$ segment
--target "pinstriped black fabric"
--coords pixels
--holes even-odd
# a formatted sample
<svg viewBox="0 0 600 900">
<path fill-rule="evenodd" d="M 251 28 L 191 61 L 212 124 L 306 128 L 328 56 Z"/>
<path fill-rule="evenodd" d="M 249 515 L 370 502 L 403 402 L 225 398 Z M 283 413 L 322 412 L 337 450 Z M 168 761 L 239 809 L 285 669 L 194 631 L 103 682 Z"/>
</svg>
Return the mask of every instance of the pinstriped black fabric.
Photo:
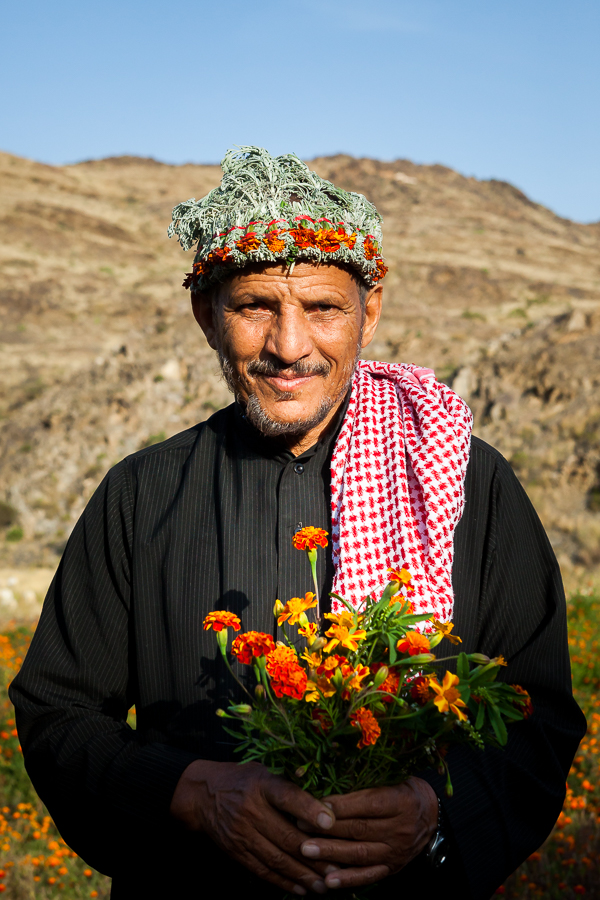
<svg viewBox="0 0 600 900">
<path fill-rule="evenodd" d="M 168 805 L 181 771 L 195 758 L 232 759 L 233 747 L 214 709 L 235 692 L 215 648 L 213 634 L 202 632 L 202 618 L 210 609 L 227 608 L 242 616 L 245 629 L 273 630 L 272 603 L 311 588 L 305 556 L 292 548 L 291 535 L 303 523 L 329 528 L 329 464 L 333 438 L 295 458 L 258 436 L 233 405 L 198 427 L 130 457 L 111 471 L 90 502 L 72 536 L 48 596 L 31 649 L 11 691 L 28 771 L 68 842 L 90 863 L 114 876 L 114 897 L 199 896 L 199 873 L 219 863 L 228 874 L 228 888 L 267 898 L 279 894 L 253 881 L 205 838 L 183 834 L 168 818 Z M 537 712 L 530 722 L 512 727 L 507 751 L 455 752 L 451 761 L 456 798 L 443 803 L 456 845 L 443 875 L 424 875 L 420 860 L 382 885 L 382 894 L 427 883 L 460 886 L 463 895 L 483 899 L 544 839 L 560 809 L 566 772 L 585 726 L 571 697 L 563 599 L 556 564 L 540 524 L 510 468 L 495 451 L 475 439 L 466 482 L 466 512 L 456 532 L 455 582 L 457 631 L 466 649 L 505 654 L 510 661 L 504 676 L 529 688 Z M 331 562 L 322 557 L 319 579 L 324 590 L 331 582 Z M 138 714 L 137 733 L 125 726 L 126 710 L 135 702 Z M 158 855 L 172 857 L 174 866 L 164 877 L 154 864 Z M 423 774 L 441 794 L 440 778 L 431 772 Z"/>
</svg>

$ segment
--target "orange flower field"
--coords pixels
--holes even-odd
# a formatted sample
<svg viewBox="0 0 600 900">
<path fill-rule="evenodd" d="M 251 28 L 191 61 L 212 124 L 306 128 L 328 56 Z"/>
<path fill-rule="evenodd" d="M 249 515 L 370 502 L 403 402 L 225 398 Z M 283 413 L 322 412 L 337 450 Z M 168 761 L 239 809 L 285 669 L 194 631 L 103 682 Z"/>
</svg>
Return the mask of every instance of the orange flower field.
<svg viewBox="0 0 600 900">
<path fill-rule="evenodd" d="M 538 898 L 567 900 L 583 896 L 596 899 L 600 895 L 600 596 L 575 595 L 569 605 L 571 652 L 575 695 L 588 718 L 588 732 L 581 745 L 568 778 L 567 797 L 558 822 L 547 842 L 498 890 L 497 895 L 512 899 Z M 0 893 L 15 900 L 62 898 L 109 898 L 110 880 L 94 871 L 65 845 L 43 806 L 37 798 L 24 770 L 12 709 L 6 693 L 8 685 L 19 667 L 31 637 L 30 629 L 18 628 L 0 635 L 0 835 Z M 282 689 L 294 690 L 296 685 L 287 659 L 280 659 Z M 365 741 L 372 738 L 370 722 L 356 720 Z M 135 728 L 135 717 L 132 713 L 130 723 Z"/>
</svg>

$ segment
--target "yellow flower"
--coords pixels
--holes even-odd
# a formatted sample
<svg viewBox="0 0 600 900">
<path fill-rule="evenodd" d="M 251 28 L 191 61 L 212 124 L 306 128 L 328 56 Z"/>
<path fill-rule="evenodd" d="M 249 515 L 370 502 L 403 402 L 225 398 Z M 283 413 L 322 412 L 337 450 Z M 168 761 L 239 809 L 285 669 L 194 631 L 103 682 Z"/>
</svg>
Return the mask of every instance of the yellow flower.
<svg viewBox="0 0 600 900">
<path fill-rule="evenodd" d="M 461 698 L 456 686 L 460 682 L 458 677 L 447 670 L 441 686 L 433 676 L 429 680 L 429 685 L 436 695 L 434 702 L 440 713 L 451 712 L 457 716 L 460 721 L 467 721 L 467 716 L 459 707 L 465 708 L 466 704 Z"/>
<path fill-rule="evenodd" d="M 327 678 L 319 677 L 315 680 L 308 680 L 304 697 L 305 702 L 317 702 L 322 697 L 328 698 L 335 694 L 335 688 Z"/>
<path fill-rule="evenodd" d="M 342 625 L 334 624 L 329 629 L 326 634 L 330 639 L 323 651 L 329 653 L 339 645 L 349 650 L 354 651 L 358 650 L 358 642 L 366 639 L 366 631 L 358 629 L 350 631 L 348 627 Z"/>
<path fill-rule="evenodd" d="M 338 614 L 332 613 L 325 613 L 323 617 L 332 621 L 338 625 L 351 629 L 354 625 L 354 615 L 345 610 Z M 359 623 L 365 617 L 360 615 L 356 618 Z"/>
<path fill-rule="evenodd" d="M 307 640 L 309 647 L 313 644 L 316 638 L 318 631 L 318 627 L 316 623 L 309 623 L 305 625 L 298 628 L 298 633 Z"/>
<path fill-rule="evenodd" d="M 462 639 L 456 635 L 450 634 L 454 626 L 454 623 L 448 622 L 444 623 L 432 617 L 431 621 L 435 630 L 440 633 L 454 645 L 462 643 Z"/>
<path fill-rule="evenodd" d="M 491 662 L 492 662 L 499 666 L 507 666 L 508 664 L 502 655 L 500 655 L 497 657 L 492 659 Z"/>
<path fill-rule="evenodd" d="M 301 616 L 309 609 L 317 606 L 317 601 L 313 592 L 307 592 L 304 598 L 291 598 L 284 607 L 277 621 L 280 627 L 289 618 L 289 624 L 295 624 L 299 622 Z"/>
<path fill-rule="evenodd" d="M 307 650 L 301 656 L 302 659 L 306 661 L 310 669 L 316 669 L 320 666 L 322 657 L 320 653 L 313 653 Z"/>
</svg>

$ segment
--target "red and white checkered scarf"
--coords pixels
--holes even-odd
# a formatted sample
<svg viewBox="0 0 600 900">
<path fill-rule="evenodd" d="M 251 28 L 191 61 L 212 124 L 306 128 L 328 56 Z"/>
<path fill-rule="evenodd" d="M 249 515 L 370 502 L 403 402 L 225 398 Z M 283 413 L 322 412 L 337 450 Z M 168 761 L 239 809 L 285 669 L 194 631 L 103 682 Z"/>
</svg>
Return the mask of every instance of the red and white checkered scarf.
<svg viewBox="0 0 600 900">
<path fill-rule="evenodd" d="M 452 569 L 454 532 L 464 508 L 464 480 L 469 457 L 472 416 L 467 404 L 447 386 L 437 381 L 432 370 L 409 365 L 360 361 L 354 377 L 349 404 L 331 460 L 332 547 L 335 570 L 333 590 L 357 607 L 368 593 L 378 597 L 389 580 L 387 570 L 406 566 L 412 574 L 415 592 L 411 597 L 417 611 L 432 610 L 441 621 L 451 620 L 453 611 Z M 341 613 L 342 605 L 333 599 L 332 610 Z"/>
</svg>

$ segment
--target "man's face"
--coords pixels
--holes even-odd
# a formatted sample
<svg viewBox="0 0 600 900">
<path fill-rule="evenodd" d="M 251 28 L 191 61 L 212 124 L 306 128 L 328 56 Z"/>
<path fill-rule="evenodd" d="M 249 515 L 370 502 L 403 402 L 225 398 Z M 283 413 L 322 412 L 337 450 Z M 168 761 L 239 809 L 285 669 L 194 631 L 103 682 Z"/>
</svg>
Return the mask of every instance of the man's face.
<svg viewBox="0 0 600 900">
<path fill-rule="evenodd" d="M 335 265 L 315 265 L 301 262 L 290 275 L 283 266 L 268 266 L 258 271 L 242 272 L 220 287 L 215 305 L 205 297 L 193 297 L 194 312 L 211 345 L 219 354 L 225 375 L 238 400 L 245 405 L 248 417 L 264 434 L 314 435 L 315 429 L 322 431 L 346 394 L 360 350 L 370 342 L 379 318 L 381 307 L 381 287 L 370 290 L 363 313 L 358 284 L 348 271 Z"/>
</svg>

